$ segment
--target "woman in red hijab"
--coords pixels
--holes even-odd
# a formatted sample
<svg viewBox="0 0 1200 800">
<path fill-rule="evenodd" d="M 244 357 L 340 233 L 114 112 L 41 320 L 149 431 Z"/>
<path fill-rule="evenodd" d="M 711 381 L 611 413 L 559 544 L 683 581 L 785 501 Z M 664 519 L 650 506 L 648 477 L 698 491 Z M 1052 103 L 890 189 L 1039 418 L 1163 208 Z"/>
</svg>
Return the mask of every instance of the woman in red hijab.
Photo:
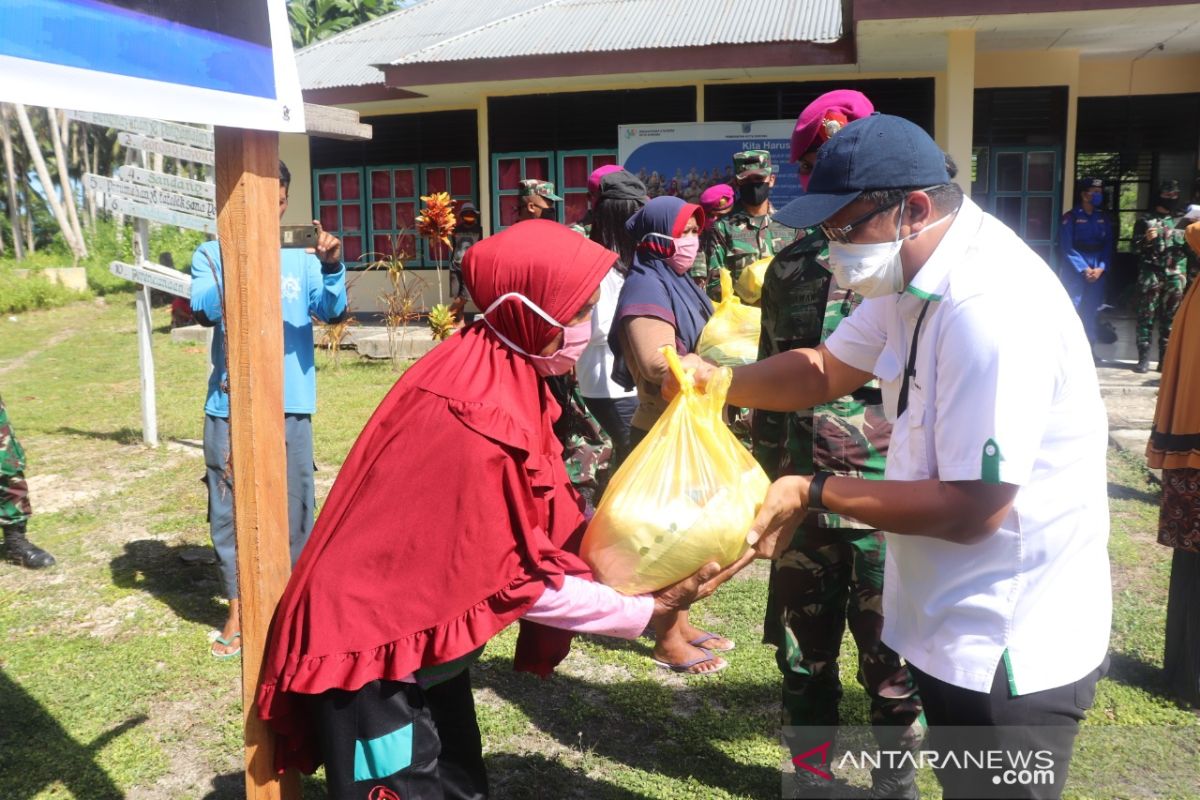
<svg viewBox="0 0 1200 800">
<path fill-rule="evenodd" d="M 310 771 L 325 762 L 329 796 L 341 799 L 399 795 L 406 800 L 487 797 L 487 783 L 468 670 L 490 638 L 520 619 L 515 667 L 546 676 L 565 655 L 574 631 L 636 638 L 653 617 L 675 612 L 716 587 L 700 582 L 716 573 L 716 564 L 655 596 L 625 597 L 595 582 L 576 552 L 585 521 L 580 497 L 571 486 L 551 424 L 560 413 L 544 378 L 569 371 L 590 337 L 590 313 L 616 254 L 554 222 L 533 220 L 472 245 L 464 260 L 464 281 L 483 315 L 411 367 L 383 400 L 351 450 L 274 615 L 257 697 L 259 714 L 279 735 L 276 767 Z"/>
</svg>

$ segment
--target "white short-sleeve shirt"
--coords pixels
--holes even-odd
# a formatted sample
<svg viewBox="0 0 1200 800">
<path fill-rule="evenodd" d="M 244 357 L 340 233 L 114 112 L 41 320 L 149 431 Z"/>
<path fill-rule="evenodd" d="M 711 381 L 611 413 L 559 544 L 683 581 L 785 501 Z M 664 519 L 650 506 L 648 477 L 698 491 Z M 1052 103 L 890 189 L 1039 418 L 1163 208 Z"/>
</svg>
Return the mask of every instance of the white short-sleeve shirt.
<svg viewBox="0 0 1200 800">
<path fill-rule="evenodd" d="M 863 301 L 825 343 L 835 358 L 881 379 L 886 414 L 894 422 L 885 479 L 1002 482 L 1020 487 L 1013 506 L 996 533 L 979 544 L 961 545 L 922 536 L 887 534 L 883 640 L 920 670 L 959 687 L 988 693 L 1000 660 L 1005 657 L 1013 693 L 1026 694 L 1072 683 L 1099 666 L 1107 650 L 1111 620 L 1111 586 L 1107 544 L 1109 529 L 1106 468 L 1107 421 L 1090 350 L 1078 316 L 1055 274 L 1018 236 L 967 198 L 937 249 L 903 293 Z M 905 413 L 896 419 L 897 402 L 918 316 L 927 301 Z"/>
<path fill-rule="evenodd" d="M 615 357 L 609 346 L 608 339 L 619 296 L 625 279 L 615 267 L 607 273 L 601 284 L 601 295 L 592 313 L 592 335 L 586 348 L 577 362 L 576 373 L 581 392 L 585 398 L 636 398 L 636 390 L 625 390 L 611 378 Z"/>
</svg>

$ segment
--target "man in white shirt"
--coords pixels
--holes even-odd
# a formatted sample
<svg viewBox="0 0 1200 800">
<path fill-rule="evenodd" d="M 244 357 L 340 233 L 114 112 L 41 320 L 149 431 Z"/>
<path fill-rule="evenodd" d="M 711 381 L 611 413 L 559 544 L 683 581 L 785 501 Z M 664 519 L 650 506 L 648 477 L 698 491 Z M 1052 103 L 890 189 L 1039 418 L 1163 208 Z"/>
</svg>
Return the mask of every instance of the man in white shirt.
<svg viewBox="0 0 1200 800">
<path fill-rule="evenodd" d="M 1054 777 L 1050 785 L 1013 786 L 1006 773 L 982 769 L 938 769 L 946 797 L 1060 797 L 1075 736 L 1105 670 L 1111 614 L 1106 467 L 1106 418 L 1086 337 L 1069 299 L 1049 267 L 1008 228 L 967 199 L 946 173 L 944 154 L 922 129 L 901 118 L 877 114 L 852 123 L 820 149 L 807 194 L 798 200 L 803 225 L 822 223 L 836 280 L 868 298 L 816 349 L 793 350 L 734 371 L 729 403 L 781 412 L 802 409 L 840 397 L 878 376 L 893 431 L 883 482 L 822 474 L 784 477 L 773 484 L 748 539 L 753 549 L 733 570 L 754 557 L 776 558 L 807 509 L 822 509 L 849 516 L 887 532 L 883 640 L 909 662 L 924 700 L 932 750 L 961 747 L 964 740 L 1001 750 L 1050 751 Z M 986 726 L 965 739 L 947 726 Z M 701 383 L 713 368 L 691 357 Z"/>
</svg>

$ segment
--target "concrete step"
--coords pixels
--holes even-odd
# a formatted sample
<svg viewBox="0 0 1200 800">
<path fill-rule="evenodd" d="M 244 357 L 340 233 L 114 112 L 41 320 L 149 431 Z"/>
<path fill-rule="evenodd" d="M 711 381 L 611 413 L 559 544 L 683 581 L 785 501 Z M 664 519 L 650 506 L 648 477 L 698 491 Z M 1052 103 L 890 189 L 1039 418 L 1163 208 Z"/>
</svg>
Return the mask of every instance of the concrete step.
<svg viewBox="0 0 1200 800">
<path fill-rule="evenodd" d="M 439 343 L 434 341 L 428 328 L 411 329 L 404 333 L 398 333 L 395 337 L 396 357 L 407 360 L 419 358 L 434 348 Z M 392 341 L 386 332 L 359 338 L 355 344 L 360 356 L 377 359 L 392 359 Z"/>
</svg>

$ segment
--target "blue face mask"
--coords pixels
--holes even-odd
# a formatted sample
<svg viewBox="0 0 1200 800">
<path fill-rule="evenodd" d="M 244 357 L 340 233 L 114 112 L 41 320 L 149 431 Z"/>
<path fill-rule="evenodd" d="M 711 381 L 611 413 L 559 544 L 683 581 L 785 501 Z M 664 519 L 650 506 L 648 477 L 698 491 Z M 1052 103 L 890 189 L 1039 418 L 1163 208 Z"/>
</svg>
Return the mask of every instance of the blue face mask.
<svg viewBox="0 0 1200 800">
<path fill-rule="evenodd" d="M 1090 193 L 1090 201 L 1093 206 L 1098 206 L 1102 205 L 1104 198 L 1103 192 L 1098 190 Z"/>
</svg>

